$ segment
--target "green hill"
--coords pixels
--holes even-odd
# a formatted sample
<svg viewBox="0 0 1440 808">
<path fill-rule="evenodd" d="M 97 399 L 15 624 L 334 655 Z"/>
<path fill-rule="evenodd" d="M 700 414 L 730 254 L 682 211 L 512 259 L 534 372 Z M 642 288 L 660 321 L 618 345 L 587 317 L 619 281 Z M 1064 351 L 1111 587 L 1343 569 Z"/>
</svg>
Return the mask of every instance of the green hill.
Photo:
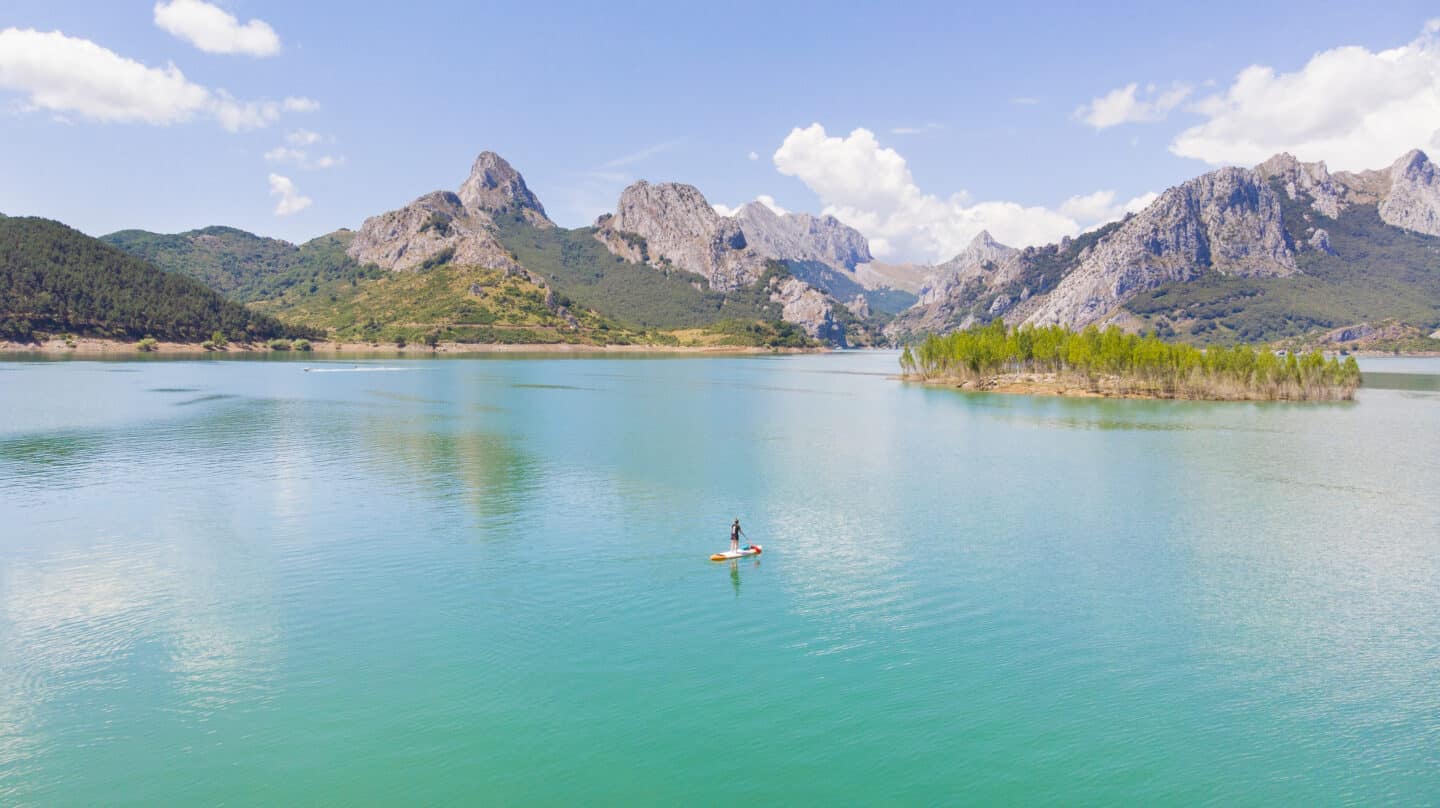
<svg viewBox="0 0 1440 808">
<path fill-rule="evenodd" d="M 269 317 L 227 300 L 198 281 L 156 268 L 147 262 L 57 222 L 39 218 L 0 217 L 0 339 L 28 340 L 38 331 L 131 340 L 149 336 L 164 340 L 196 342 L 208 339 L 217 329 L 233 340 L 261 339 L 286 335 L 308 335 L 303 329 L 294 330 Z"/>
<path fill-rule="evenodd" d="M 415 272 L 388 272 L 372 278 L 318 278 L 309 283 L 294 284 L 273 298 L 251 304 L 254 309 L 325 331 L 340 340 L 386 342 L 435 340 L 468 343 L 557 343 L 624 344 L 648 340 L 641 334 L 592 311 L 588 311 L 522 277 L 491 269 L 446 264 Z"/>
<path fill-rule="evenodd" d="M 102 236 L 101 240 L 148 261 L 165 270 L 192 277 L 233 300 L 243 303 L 274 298 L 298 286 L 304 288 L 337 279 L 379 277 L 383 272 L 377 268 L 360 266 L 344 252 L 353 238 L 352 231 L 344 230 L 322 236 L 298 246 L 280 240 L 261 237 L 236 228 L 214 226 L 178 234 L 161 234 L 140 230 L 126 230 Z"/>
</svg>

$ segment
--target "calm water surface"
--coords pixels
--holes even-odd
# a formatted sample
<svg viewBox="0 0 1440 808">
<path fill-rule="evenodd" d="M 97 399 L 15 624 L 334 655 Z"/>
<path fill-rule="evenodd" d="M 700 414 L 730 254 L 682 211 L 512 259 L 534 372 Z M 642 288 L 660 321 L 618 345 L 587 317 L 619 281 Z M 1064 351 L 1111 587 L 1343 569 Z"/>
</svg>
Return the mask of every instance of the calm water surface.
<svg viewBox="0 0 1440 808">
<path fill-rule="evenodd" d="M 1314 405 L 1061 400 L 931 390 L 893 382 L 893 353 L 729 359 L 523 359 L 323 361 L 0 362 L 0 803 L 48 805 L 319 802 L 626 803 L 1434 803 L 1440 800 L 1440 360 L 1372 360 L 1357 403 Z M 734 565 L 707 562 L 736 515 L 766 554 Z"/>
</svg>

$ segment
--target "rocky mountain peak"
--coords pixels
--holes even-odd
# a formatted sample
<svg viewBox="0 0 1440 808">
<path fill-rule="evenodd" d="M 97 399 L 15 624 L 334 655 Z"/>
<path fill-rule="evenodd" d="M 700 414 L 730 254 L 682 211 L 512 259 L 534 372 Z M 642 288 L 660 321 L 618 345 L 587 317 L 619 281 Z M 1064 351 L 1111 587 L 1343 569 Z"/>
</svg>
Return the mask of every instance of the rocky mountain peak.
<svg viewBox="0 0 1440 808">
<path fill-rule="evenodd" d="M 521 174 L 499 155 L 488 150 L 481 153 L 474 162 L 469 176 L 460 187 L 459 196 L 466 208 L 473 212 L 492 213 L 513 207 L 522 211 L 526 217 L 536 224 L 550 224 L 542 204 L 526 184 Z"/>
<path fill-rule="evenodd" d="M 872 261 L 867 240 L 861 233 L 829 215 L 815 216 L 805 213 L 778 213 L 760 201 L 752 201 L 741 208 L 734 217 L 740 225 L 748 244 L 764 256 L 781 260 L 815 261 L 849 273 L 859 264 Z"/>
<path fill-rule="evenodd" d="M 1168 282 L 1193 280 L 1208 268 L 1222 274 L 1253 277 L 1283 277 L 1299 272 L 1284 225 L 1279 197 L 1259 171 L 1231 167 L 1209 172 L 1170 189 L 1100 242 L 1061 283 L 1029 312 L 1028 322 L 1036 324 L 1060 323 L 1076 327 L 1100 321 L 1136 293 Z"/>
<path fill-rule="evenodd" d="M 750 247 L 738 221 L 719 215 L 696 187 L 680 183 L 654 184 L 641 180 L 622 190 L 614 215 L 600 222 L 596 237 L 617 255 L 661 266 L 668 262 L 681 269 L 705 276 L 714 290 L 729 291 L 752 283 L 764 271 L 765 257 Z M 644 249 L 639 249 L 634 240 L 635 235 L 644 240 Z"/>
<path fill-rule="evenodd" d="M 1388 224 L 1428 235 L 1440 235 L 1440 182 L 1434 165 L 1423 151 L 1415 149 L 1400 157 L 1389 169 L 1390 185 L 1387 193 L 1379 206 L 1380 218 Z"/>
<path fill-rule="evenodd" d="M 1301 193 L 1311 196 L 1313 209 L 1330 218 L 1337 218 L 1342 210 L 1352 202 L 1350 189 L 1331 175 L 1324 161 L 1305 163 L 1290 154 L 1282 152 L 1257 165 L 1254 170 L 1259 176 L 1267 180 L 1278 180 L 1289 199 L 1297 199 Z"/>
</svg>

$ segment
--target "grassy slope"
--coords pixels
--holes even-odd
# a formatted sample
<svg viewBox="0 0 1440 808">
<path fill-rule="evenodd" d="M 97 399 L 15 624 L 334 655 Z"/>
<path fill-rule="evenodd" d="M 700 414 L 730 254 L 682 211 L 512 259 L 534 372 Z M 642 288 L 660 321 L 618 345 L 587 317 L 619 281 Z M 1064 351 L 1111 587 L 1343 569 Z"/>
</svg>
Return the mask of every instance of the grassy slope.
<svg viewBox="0 0 1440 808">
<path fill-rule="evenodd" d="M 573 310 L 580 327 L 573 329 L 563 317 L 545 304 L 546 290 L 520 277 L 506 277 L 502 271 L 476 267 L 444 265 L 419 272 L 397 272 L 370 279 L 335 278 L 296 286 L 276 299 L 254 303 L 254 307 L 287 320 L 325 329 L 338 339 L 390 342 L 400 336 L 413 343 L 431 334 L 444 341 L 483 343 L 626 343 L 643 340 L 643 336 L 591 311 Z"/>
<path fill-rule="evenodd" d="M 219 329 L 231 340 L 275 337 L 292 331 L 269 317 L 247 310 L 193 279 L 162 270 L 138 258 L 62 224 L 45 219 L 0 217 L 0 333 L 0 338 L 27 338 L 32 331 L 127 339 L 151 336 L 165 340 L 200 342 Z"/>
<path fill-rule="evenodd" d="M 1411 233 L 1382 223 L 1375 205 L 1351 207 L 1332 220 L 1309 208 L 1308 198 L 1291 200 L 1282 192 L 1286 228 L 1299 240 L 1313 227 L 1327 229 L 1335 256 L 1308 249 L 1300 251 L 1296 260 L 1303 274 L 1292 278 L 1250 279 L 1226 277 L 1214 272 L 1192 282 L 1171 284 L 1137 295 L 1125 307 L 1163 334 L 1197 342 L 1266 342 L 1357 323 L 1396 320 L 1421 326 L 1427 332 L 1440 323 L 1440 238 Z"/>
</svg>

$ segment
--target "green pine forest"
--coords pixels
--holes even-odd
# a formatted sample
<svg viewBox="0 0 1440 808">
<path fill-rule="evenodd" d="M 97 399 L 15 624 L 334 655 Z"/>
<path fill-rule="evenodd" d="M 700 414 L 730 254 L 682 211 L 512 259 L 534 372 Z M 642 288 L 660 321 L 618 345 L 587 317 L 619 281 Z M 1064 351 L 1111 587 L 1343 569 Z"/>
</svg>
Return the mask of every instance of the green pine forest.
<svg viewBox="0 0 1440 808">
<path fill-rule="evenodd" d="M 227 299 L 195 279 L 159 270 L 145 261 L 55 221 L 32 217 L 0 217 L 0 340 L 28 342 L 43 336 L 64 334 L 128 340 L 150 337 L 165 341 L 196 342 L 209 339 L 217 330 L 233 340 L 261 340 L 273 338 L 314 336 L 310 329 L 284 325 L 280 321 Z"/>
</svg>

